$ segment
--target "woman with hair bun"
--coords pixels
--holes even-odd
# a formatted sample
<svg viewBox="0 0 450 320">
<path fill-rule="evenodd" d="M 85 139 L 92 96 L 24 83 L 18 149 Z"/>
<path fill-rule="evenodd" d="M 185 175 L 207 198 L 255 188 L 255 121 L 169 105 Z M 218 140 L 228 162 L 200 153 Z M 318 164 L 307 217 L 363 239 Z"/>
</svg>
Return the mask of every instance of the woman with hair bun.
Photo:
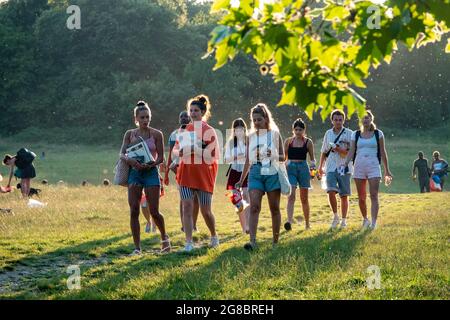
<svg viewBox="0 0 450 320">
<path fill-rule="evenodd" d="M 144 189 L 147 202 L 149 206 L 150 214 L 159 230 L 161 235 L 161 252 L 169 252 L 171 248 L 169 237 L 166 232 L 164 217 L 159 211 L 159 206 L 161 186 L 160 177 L 158 167 L 164 160 L 164 141 L 162 132 L 150 127 L 151 117 L 151 111 L 148 105 L 145 101 L 139 101 L 134 109 L 134 117 L 137 128 L 126 131 L 124 136 L 120 154 L 121 159 L 125 160 L 130 167 L 128 182 L 128 201 L 130 208 L 130 225 L 133 237 L 135 248 L 132 255 L 141 255 L 140 236 L 140 225 L 139 221 L 140 207 L 142 192 Z M 156 162 L 149 164 L 144 164 L 134 159 L 127 157 L 126 150 L 128 146 L 138 142 L 142 137 Z"/>
<path fill-rule="evenodd" d="M 198 197 L 201 213 L 210 232 L 210 247 L 214 248 L 219 245 L 219 239 L 216 232 L 215 225 L 215 218 L 212 212 L 212 201 L 215 184 L 218 171 L 219 147 L 215 130 L 207 122 L 210 116 L 210 111 L 211 107 L 209 99 L 206 95 L 200 95 L 188 100 L 187 105 L 187 110 L 192 121 L 191 123 L 187 125 L 184 132 L 178 135 L 176 144 L 173 151 L 175 155 L 180 157 L 179 166 L 177 170 L 177 180 L 180 187 L 180 196 L 182 201 L 183 215 L 183 224 L 186 237 L 185 252 L 193 251 L 194 247 L 192 236 L 193 224 L 194 196 Z"/>
</svg>

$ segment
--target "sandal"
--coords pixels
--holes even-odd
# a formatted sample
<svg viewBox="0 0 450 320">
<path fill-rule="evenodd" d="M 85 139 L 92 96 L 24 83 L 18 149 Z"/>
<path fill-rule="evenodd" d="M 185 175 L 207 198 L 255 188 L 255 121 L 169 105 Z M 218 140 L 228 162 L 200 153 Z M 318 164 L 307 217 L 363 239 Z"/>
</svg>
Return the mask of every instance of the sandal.
<svg viewBox="0 0 450 320">
<path fill-rule="evenodd" d="M 165 240 L 162 240 L 161 243 L 162 247 L 160 251 L 162 253 L 170 252 L 171 248 L 171 246 L 170 239 L 168 235 L 166 235 L 165 238 Z M 168 245 L 163 245 L 166 244 Z"/>
</svg>

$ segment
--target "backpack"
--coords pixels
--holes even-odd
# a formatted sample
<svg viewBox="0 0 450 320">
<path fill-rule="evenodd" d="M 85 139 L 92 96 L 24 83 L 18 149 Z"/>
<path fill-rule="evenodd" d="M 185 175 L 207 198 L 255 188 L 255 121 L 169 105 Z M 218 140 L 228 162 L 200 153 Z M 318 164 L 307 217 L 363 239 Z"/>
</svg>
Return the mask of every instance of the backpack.
<svg viewBox="0 0 450 320">
<path fill-rule="evenodd" d="M 380 143 L 379 145 L 379 130 L 375 128 L 374 133 L 377 144 L 377 157 L 380 164 L 381 164 Z M 355 162 L 357 151 L 357 146 L 358 140 L 362 131 L 358 130 L 355 132 L 355 152 L 353 158 L 353 163 Z"/>
<path fill-rule="evenodd" d="M 21 148 L 17 153 L 16 157 L 23 165 L 24 166 L 29 165 L 32 163 L 36 156 L 36 154 L 29 150 L 25 148 Z"/>
</svg>

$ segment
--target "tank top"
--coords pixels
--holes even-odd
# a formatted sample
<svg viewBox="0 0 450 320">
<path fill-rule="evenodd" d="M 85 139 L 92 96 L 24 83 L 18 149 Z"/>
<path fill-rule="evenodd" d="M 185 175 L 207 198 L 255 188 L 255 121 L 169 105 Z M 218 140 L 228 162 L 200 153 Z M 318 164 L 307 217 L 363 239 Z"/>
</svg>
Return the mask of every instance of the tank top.
<svg viewBox="0 0 450 320">
<path fill-rule="evenodd" d="M 307 147 L 309 139 L 306 138 L 302 147 L 293 147 L 294 140 L 293 138 L 290 144 L 289 143 L 288 152 L 288 160 L 306 160 L 308 151 Z"/>
<path fill-rule="evenodd" d="M 147 145 L 154 159 L 157 159 L 157 151 L 155 139 L 152 134 L 151 136 L 147 139 L 144 139 L 144 141 Z M 137 130 L 133 130 L 132 133 L 130 140 L 131 143 L 135 142 L 138 138 L 138 132 Z"/>
</svg>

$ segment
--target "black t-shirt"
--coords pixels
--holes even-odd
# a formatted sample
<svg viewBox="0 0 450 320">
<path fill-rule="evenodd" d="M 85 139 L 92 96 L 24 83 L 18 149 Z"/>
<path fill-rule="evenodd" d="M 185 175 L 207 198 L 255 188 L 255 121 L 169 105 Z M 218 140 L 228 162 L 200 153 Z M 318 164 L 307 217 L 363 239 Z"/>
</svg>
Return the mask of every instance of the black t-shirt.
<svg viewBox="0 0 450 320">
<path fill-rule="evenodd" d="M 416 159 L 414 163 L 414 168 L 417 168 L 418 170 L 419 177 L 429 177 L 428 159 Z"/>
</svg>

